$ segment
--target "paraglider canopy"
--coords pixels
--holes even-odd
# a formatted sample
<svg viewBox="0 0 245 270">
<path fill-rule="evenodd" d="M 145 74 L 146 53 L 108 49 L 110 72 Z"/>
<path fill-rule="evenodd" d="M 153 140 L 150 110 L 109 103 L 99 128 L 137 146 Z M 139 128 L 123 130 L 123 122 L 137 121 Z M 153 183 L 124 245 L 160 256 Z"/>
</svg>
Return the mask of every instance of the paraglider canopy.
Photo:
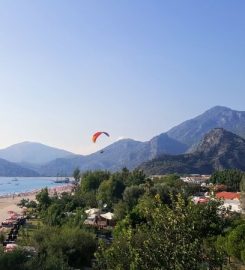
<svg viewBox="0 0 245 270">
<path fill-rule="evenodd" d="M 92 137 L 92 141 L 95 143 L 98 137 L 102 134 L 104 134 L 109 137 L 110 135 L 106 132 L 100 132 L 102 131 L 94 133 Z"/>
</svg>

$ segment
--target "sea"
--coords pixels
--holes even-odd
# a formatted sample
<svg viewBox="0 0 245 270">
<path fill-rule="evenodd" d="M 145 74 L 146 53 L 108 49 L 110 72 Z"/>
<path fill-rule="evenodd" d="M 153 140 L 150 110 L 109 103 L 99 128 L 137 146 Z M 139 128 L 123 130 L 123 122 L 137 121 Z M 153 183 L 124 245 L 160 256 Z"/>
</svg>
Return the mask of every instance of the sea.
<svg viewBox="0 0 245 270">
<path fill-rule="evenodd" d="M 62 183 L 55 183 L 53 182 L 57 179 L 54 177 L 0 177 L 0 196 L 6 195 L 10 195 L 22 193 L 29 192 L 41 189 L 46 187 L 49 188 L 66 185 L 68 184 Z"/>
</svg>

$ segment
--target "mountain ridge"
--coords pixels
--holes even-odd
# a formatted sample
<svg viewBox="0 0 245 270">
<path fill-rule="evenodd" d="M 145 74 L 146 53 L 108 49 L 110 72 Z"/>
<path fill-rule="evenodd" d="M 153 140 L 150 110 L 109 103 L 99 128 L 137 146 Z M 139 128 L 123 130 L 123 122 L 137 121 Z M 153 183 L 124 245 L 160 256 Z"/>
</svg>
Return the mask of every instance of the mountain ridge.
<svg viewBox="0 0 245 270">
<path fill-rule="evenodd" d="M 77 166 L 81 171 L 100 169 L 105 170 L 116 171 L 126 167 L 129 169 L 133 169 L 141 163 L 158 155 L 168 151 L 172 154 L 176 154 L 181 153 L 183 149 L 187 147 L 171 138 L 169 138 L 167 134 L 162 134 L 155 137 L 152 140 L 145 142 L 136 141 L 131 139 L 123 139 L 116 142 L 106 147 L 102 150 L 86 156 L 77 156 L 68 160 L 66 159 L 57 159 L 49 163 L 44 165 L 40 168 L 39 173 L 47 176 L 59 173 L 65 168 L 67 174 L 71 174 Z M 168 148 L 168 144 L 171 144 L 175 146 L 173 149 Z M 161 145 L 160 151 L 157 146 L 157 145 Z"/>
<path fill-rule="evenodd" d="M 102 148 L 103 155 L 99 151 L 90 155 L 81 158 L 77 157 L 68 161 L 64 159 L 54 161 L 49 164 L 45 164 L 39 173 L 45 173 L 48 175 L 62 169 L 62 166 L 69 168 L 69 173 L 71 173 L 72 168 L 79 167 L 82 171 L 86 170 L 103 169 L 115 171 L 125 167 L 132 169 L 138 166 L 143 162 L 153 159 L 162 154 L 168 154 L 175 155 L 193 152 L 201 139 L 204 135 L 214 128 L 220 127 L 222 128 L 227 127 L 237 134 L 242 134 L 245 138 L 245 112 L 241 111 L 236 111 L 223 106 L 216 106 L 193 118 L 184 122 L 164 133 L 162 133 L 148 141 L 144 142 L 135 141 L 131 139 L 122 140 L 114 143 L 103 149 Z M 125 146 L 125 141 L 130 142 L 130 147 Z"/>
<path fill-rule="evenodd" d="M 64 157 L 68 157 L 74 155 L 74 154 L 68 151 L 61 149 L 42 144 L 42 143 L 33 142 L 25 141 L 26 142 L 17 143 L 0 150 L 0 158 L 16 163 L 23 163 L 38 164 L 38 165 L 52 161 L 54 159 Z"/>
<path fill-rule="evenodd" d="M 187 120 L 176 126 L 170 129 L 167 133 L 170 137 L 189 146 L 189 148 L 198 143 L 199 140 L 210 130 L 214 128 L 223 128 L 236 134 L 244 138 L 245 138 L 245 111 L 239 111 L 233 110 L 227 107 L 221 106 L 216 106 L 211 108 L 203 113 L 191 119 Z"/>
<path fill-rule="evenodd" d="M 187 173 L 192 173 L 209 174 L 217 170 L 229 169 L 234 168 L 245 171 L 245 139 L 235 134 L 220 128 L 215 128 L 205 135 L 198 145 L 195 151 L 191 153 L 173 156 L 165 155 L 151 161 L 146 162 L 139 166 L 146 174 L 155 174 L 178 173 L 184 174 Z"/>
<path fill-rule="evenodd" d="M 20 176 L 27 177 L 36 177 L 40 175 L 35 171 L 31 170 L 27 168 L 22 167 L 17 164 L 0 158 L 0 176 L 13 177 L 22 177 Z"/>
<path fill-rule="evenodd" d="M 40 158 L 40 152 L 32 148 L 31 155 L 24 158 L 17 157 L 9 161 L 17 161 L 20 166 L 34 170 L 40 174 L 46 176 L 55 176 L 57 173 L 62 174 L 71 175 L 75 168 L 79 167 L 81 171 L 98 169 L 115 171 L 127 166 L 130 169 L 134 169 L 142 163 L 162 155 L 176 155 L 195 152 L 198 144 L 205 134 L 214 128 L 224 128 L 245 138 L 245 111 L 236 111 L 223 106 L 216 106 L 201 114 L 174 127 L 168 131 L 160 134 L 147 141 L 143 142 L 130 139 L 124 139 L 115 142 L 97 152 L 87 155 L 77 155 L 67 151 L 47 146 L 49 149 L 62 150 L 61 155 L 48 155 L 45 160 Z M 27 146 L 33 142 L 24 142 L 19 145 Z M 0 151 L 0 158 L 6 158 L 6 156 L 2 156 Z M 45 147 L 43 144 L 35 143 L 40 146 Z M 21 152 L 22 157 L 26 150 Z"/>
</svg>

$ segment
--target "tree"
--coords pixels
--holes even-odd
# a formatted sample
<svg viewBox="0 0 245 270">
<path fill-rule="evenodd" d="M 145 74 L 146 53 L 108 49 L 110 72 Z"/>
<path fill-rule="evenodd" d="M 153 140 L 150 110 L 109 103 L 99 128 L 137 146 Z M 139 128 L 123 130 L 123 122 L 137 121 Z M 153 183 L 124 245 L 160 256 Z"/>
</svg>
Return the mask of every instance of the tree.
<svg viewBox="0 0 245 270">
<path fill-rule="evenodd" d="M 110 173 L 106 171 L 96 171 L 92 172 L 87 172 L 82 175 L 81 186 L 81 190 L 84 192 L 96 191 L 104 180 L 108 180 L 110 176 Z"/>
<path fill-rule="evenodd" d="M 109 180 L 107 180 L 103 181 L 99 187 L 97 195 L 97 200 L 100 200 L 108 204 L 108 206 L 112 206 L 112 204 L 118 202 L 122 197 L 123 192 L 125 188 L 125 186 L 123 182 L 114 175 L 112 175 Z"/>
<path fill-rule="evenodd" d="M 51 203 L 51 198 L 49 196 L 47 187 L 43 189 L 36 195 L 36 200 L 37 200 L 39 204 L 39 208 L 43 210 L 46 210 L 49 206 Z"/>
<path fill-rule="evenodd" d="M 27 270 L 26 263 L 28 260 L 28 256 L 29 254 L 25 251 L 18 249 L 15 250 L 11 252 L 4 253 L 2 248 L 0 248 L 0 269 L 22 270 Z"/>
<path fill-rule="evenodd" d="M 138 200 L 144 193 L 144 188 L 141 186 L 129 186 L 131 187 L 126 187 L 126 188 L 123 193 L 123 200 L 126 204 L 129 210 L 130 210 L 137 204 Z"/>
<path fill-rule="evenodd" d="M 154 182 L 160 183 L 158 182 L 166 184 L 170 186 L 176 186 L 177 180 L 180 180 L 182 182 L 180 179 L 180 176 L 176 174 L 171 174 L 164 176 L 160 178 L 156 178 L 155 177 Z"/>
<path fill-rule="evenodd" d="M 0 244 L 2 244 L 4 242 L 5 238 L 5 234 L 2 232 L 0 232 Z"/>
<path fill-rule="evenodd" d="M 22 198 L 18 204 L 18 206 L 22 207 L 26 207 L 29 202 L 29 199 Z"/>
<path fill-rule="evenodd" d="M 28 208 L 36 208 L 37 206 L 37 205 L 36 201 L 33 200 L 29 201 L 29 203 L 27 205 Z"/>
<path fill-rule="evenodd" d="M 241 207 L 244 213 L 245 213 L 245 174 L 244 174 L 240 183 L 240 190 L 241 192 L 240 197 Z"/>
<path fill-rule="evenodd" d="M 244 260 L 245 246 L 245 224 L 238 225 L 235 229 L 230 232 L 227 238 L 227 251 L 229 255 L 234 257 L 241 261 Z"/>
<path fill-rule="evenodd" d="M 236 169 L 226 169 L 228 170 L 218 171 L 214 173 L 213 173 L 210 179 L 210 182 L 214 184 L 222 184 L 226 185 L 228 190 L 231 191 L 239 191 L 240 189 L 240 185 L 241 181 L 244 176 L 244 173 Z"/>
<path fill-rule="evenodd" d="M 81 176 L 81 172 L 80 172 L 79 168 L 76 168 L 73 173 L 73 177 L 75 181 L 76 186 L 79 184 Z"/>
<path fill-rule="evenodd" d="M 54 226 L 61 225 L 64 218 L 64 209 L 61 204 L 55 203 L 53 203 L 47 210 L 47 212 L 44 218 L 44 222 L 49 225 L 52 226 Z"/>
<path fill-rule="evenodd" d="M 171 270 L 200 269 L 205 262 L 208 267 L 219 267 L 223 262 L 222 256 L 215 258 L 211 255 L 212 247 L 204 249 L 204 235 L 199 232 L 200 225 L 203 221 L 195 210 L 197 206 L 190 202 L 188 204 L 182 195 L 178 195 L 176 199 L 172 198 L 172 202 L 171 207 L 162 203 L 159 195 L 156 195 L 154 200 L 149 197 L 145 197 L 140 200 L 138 214 L 142 219 L 141 223 L 133 227 L 127 217 L 118 225 L 120 229 L 116 229 L 112 245 L 108 247 L 101 245 L 96 255 L 96 263 L 95 267 L 98 269 L 166 269 Z M 218 221 L 219 211 L 218 207 L 210 208 L 208 206 L 204 209 L 210 214 L 210 210 L 215 211 L 211 216 L 215 216 L 214 220 Z M 211 232 L 210 225 L 211 221 L 206 224 L 206 229 Z"/>
<path fill-rule="evenodd" d="M 139 185 L 144 183 L 146 179 L 146 176 L 142 170 L 134 169 L 136 170 L 134 170 L 130 173 L 129 173 L 125 184 L 128 186 L 135 185 Z"/>
<path fill-rule="evenodd" d="M 245 175 L 244 173 L 240 182 L 240 190 L 241 192 L 245 192 Z"/>
<path fill-rule="evenodd" d="M 128 211 L 128 207 L 127 203 L 126 203 L 121 200 L 118 203 L 114 204 L 114 210 L 115 220 L 122 220 L 126 215 Z"/>
<path fill-rule="evenodd" d="M 34 269 L 66 269 L 77 268 L 81 269 L 85 266 L 89 266 L 92 258 L 95 251 L 96 246 L 95 237 L 93 234 L 89 233 L 78 228 L 64 226 L 60 228 L 56 227 L 45 226 L 39 230 L 34 233 L 33 238 L 33 244 L 39 252 L 38 255 L 38 260 L 35 261 L 36 265 Z"/>
</svg>

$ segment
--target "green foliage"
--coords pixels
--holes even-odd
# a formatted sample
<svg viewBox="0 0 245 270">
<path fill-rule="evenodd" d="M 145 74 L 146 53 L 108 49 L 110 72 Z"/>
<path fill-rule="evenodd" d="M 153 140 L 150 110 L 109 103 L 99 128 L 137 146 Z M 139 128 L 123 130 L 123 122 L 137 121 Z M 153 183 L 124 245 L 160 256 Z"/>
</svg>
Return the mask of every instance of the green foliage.
<svg viewBox="0 0 245 270">
<path fill-rule="evenodd" d="M 127 177 L 125 182 L 127 183 L 124 183 L 128 186 L 135 185 L 139 185 L 144 183 L 146 178 L 146 176 L 142 170 L 134 169 L 136 170 L 134 170 L 126 176 L 129 176 Z"/>
<path fill-rule="evenodd" d="M 244 173 L 240 182 L 240 190 L 241 192 L 245 192 L 245 175 Z"/>
<path fill-rule="evenodd" d="M 231 256 L 234 260 L 234 258 L 239 261 L 245 263 L 245 256 L 244 258 L 245 250 L 245 220 L 238 217 L 235 217 L 234 219 L 229 225 L 223 234 L 224 235 L 219 235 L 217 238 L 216 245 L 217 251 L 221 253 L 225 256 L 229 258 L 229 263 Z"/>
<path fill-rule="evenodd" d="M 129 186 L 131 187 L 126 187 L 126 188 L 123 193 L 123 200 L 126 204 L 128 209 L 131 210 L 137 203 L 139 198 L 144 194 L 144 190 L 143 186 Z"/>
<path fill-rule="evenodd" d="M 121 171 L 113 173 L 98 171 L 85 173 L 73 194 L 63 193 L 59 196 L 49 197 L 47 189 L 43 189 L 36 197 L 39 205 L 35 210 L 42 218 L 42 227 L 31 233 L 28 228 L 25 229 L 26 233 L 21 234 L 22 242 L 35 247 L 38 252 L 36 256 L 20 261 L 21 269 L 45 269 L 56 270 L 81 269 L 85 266 L 89 266 L 97 248 L 95 268 L 100 269 L 167 269 L 171 270 L 200 269 L 214 269 L 221 268 L 226 261 L 228 255 L 244 261 L 245 257 L 245 249 L 243 243 L 244 228 L 245 224 L 241 219 L 235 219 L 231 224 L 231 219 L 227 214 L 226 210 L 221 208 L 220 202 L 212 201 L 206 204 L 194 205 L 188 197 L 200 189 L 195 186 L 189 185 L 180 180 L 178 175 L 169 175 L 159 179 L 149 179 L 139 170 L 130 171 L 125 168 Z M 113 231 L 113 242 L 109 244 L 103 241 L 98 245 L 94 234 L 84 230 L 83 223 L 85 217 L 84 209 L 92 207 L 101 207 L 106 202 L 110 211 L 114 212 L 118 224 Z M 5 264 L 9 260 L 18 260 L 14 257 L 5 261 L 7 256 L 3 255 Z M 26 206 L 34 203 L 22 201 Z M 239 174 L 230 173 L 234 176 Z M 2 259 L 0 253 L 0 264 Z M 239 247 L 237 252 L 235 247 Z"/>
<path fill-rule="evenodd" d="M 203 244 L 203 251 L 205 255 L 205 261 L 203 264 L 203 266 L 207 266 L 207 267 L 203 269 L 217 269 L 218 266 L 220 268 L 218 269 L 223 269 L 223 264 L 227 262 L 226 254 L 225 253 L 221 248 L 217 248 L 217 238 L 213 236 L 214 237 L 211 237 L 204 239 Z"/>
<path fill-rule="evenodd" d="M 170 194 L 175 195 L 179 193 L 181 193 L 188 199 L 189 196 L 194 194 L 201 189 L 200 188 L 200 187 L 193 186 L 186 183 L 181 180 L 178 175 L 174 174 L 172 174 L 159 178 L 154 178 L 152 182 L 150 179 L 146 179 L 145 188 L 147 192 L 147 193 L 153 197 L 157 195 L 159 195 L 161 199 L 161 201 L 167 204 L 171 204 L 171 201 Z"/>
<path fill-rule="evenodd" d="M 234 169 L 229 169 L 231 170 L 218 171 L 212 174 L 211 179 L 210 177 L 210 182 L 214 184 L 222 184 L 226 185 L 228 190 L 231 191 L 238 191 L 240 190 L 240 184 L 242 180 L 243 178 L 244 180 L 244 173 L 238 170 Z M 242 181 L 242 185 L 241 187 L 243 187 L 243 183 Z"/>
<path fill-rule="evenodd" d="M 47 187 L 43 189 L 36 195 L 36 200 L 38 201 L 39 205 L 38 204 L 39 208 L 39 209 L 44 210 L 45 210 L 50 206 L 51 202 L 51 198 L 49 196 Z"/>
<path fill-rule="evenodd" d="M 198 226 L 198 234 L 202 237 L 209 237 L 218 235 L 222 233 L 224 229 L 225 228 L 229 225 L 229 221 L 230 221 L 227 217 L 228 212 L 225 208 L 221 208 L 222 203 L 217 201 L 212 201 L 211 199 L 211 201 L 205 204 L 198 204 L 193 207 L 192 214 L 192 219 L 193 225 L 194 225 L 196 229 Z"/>
<path fill-rule="evenodd" d="M 241 192 L 240 197 L 241 207 L 243 211 L 244 214 L 245 212 L 245 192 Z"/>
<path fill-rule="evenodd" d="M 80 181 L 81 176 L 81 172 L 80 172 L 79 168 L 76 168 L 73 173 L 73 177 L 75 181 L 76 185 L 78 185 Z"/>
<path fill-rule="evenodd" d="M 125 188 L 125 186 L 124 184 L 118 175 L 112 175 L 109 180 L 106 180 L 102 182 L 98 189 L 97 196 L 97 200 L 99 201 L 100 199 L 103 203 L 107 203 L 111 208 L 112 204 L 113 203 L 118 202 L 122 197 L 123 192 Z"/>
<path fill-rule="evenodd" d="M 46 214 L 44 218 L 44 222 L 49 225 L 51 226 L 55 226 L 60 225 L 62 224 L 62 220 L 64 216 L 64 209 L 63 209 L 61 204 L 53 203 L 48 209 Z"/>
<path fill-rule="evenodd" d="M 29 199 L 22 198 L 18 204 L 18 206 L 22 207 L 26 207 L 29 202 Z"/>
<path fill-rule="evenodd" d="M 42 214 L 43 222 L 48 225 L 53 226 L 60 226 L 69 221 L 69 213 L 76 212 L 76 209 L 84 208 L 85 204 L 86 199 L 88 204 L 89 203 L 89 199 L 88 198 L 90 194 L 91 193 L 86 193 L 82 198 L 78 196 L 78 194 L 74 195 L 68 194 L 70 193 L 63 192 L 60 197 L 52 198 L 52 202 L 50 206 L 44 211 L 42 211 Z"/>
<path fill-rule="evenodd" d="M 2 232 L 0 232 L 0 244 L 2 244 L 4 242 L 5 238 L 5 234 Z"/>
<path fill-rule="evenodd" d="M 0 248 L 0 269 L 21 270 L 27 270 L 26 263 L 28 260 L 28 253 L 24 251 L 19 249 L 15 250 L 12 252 L 4 253 L 2 248 Z"/>
<path fill-rule="evenodd" d="M 36 201 L 31 200 L 31 201 L 28 199 L 22 198 L 18 204 L 18 206 L 23 207 L 32 208 L 36 208 L 37 206 L 37 205 Z"/>
<path fill-rule="evenodd" d="M 30 270 L 34 269 L 37 270 L 71 270 L 71 268 L 67 263 L 62 256 L 62 254 L 52 254 L 52 256 L 45 255 L 45 257 L 43 254 L 32 258 L 27 264 L 27 269 Z"/>
<path fill-rule="evenodd" d="M 96 191 L 91 191 L 89 192 L 82 192 L 80 195 L 81 201 L 83 201 L 84 206 L 91 208 L 96 208 L 98 205 L 96 195 Z"/>
<path fill-rule="evenodd" d="M 215 247 L 207 243 L 205 248 L 203 240 L 205 230 L 211 234 L 213 224 L 221 220 L 218 214 L 218 205 L 209 206 L 205 206 L 201 214 L 198 214 L 197 206 L 190 202 L 187 204 L 184 198 L 178 194 L 177 199 L 171 198 L 172 204 L 170 207 L 162 203 L 159 195 L 156 195 L 155 199 L 148 197 L 142 198 L 137 208 L 138 216 L 146 222 L 139 222 L 136 227 L 126 220 L 119 223 L 120 230 L 116 228 L 115 239 L 110 247 L 106 247 L 102 245 L 96 254 L 97 261 L 96 265 L 97 269 L 167 269 L 171 270 L 200 269 L 202 263 L 206 262 L 208 266 L 216 267 L 222 265 L 223 261 L 223 256 L 216 257 L 212 255 Z M 211 217 L 212 221 L 205 223 L 201 229 L 200 227 L 206 215 Z"/>
<path fill-rule="evenodd" d="M 115 220 L 122 220 L 126 215 L 128 211 L 128 207 L 127 203 L 123 202 L 125 201 L 120 200 L 118 203 L 114 204 L 114 210 Z"/>
<path fill-rule="evenodd" d="M 240 260 L 243 260 L 244 258 L 245 246 L 245 224 L 243 224 L 236 227 L 236 228 L 229 233 L 227 240 L 227 251 L 230 256 L 234 256 L 236 258 Z"/>
<path fill-rule="evenodd" d="M 80 186 L 80 189 L 76 190 L 76 195 L 84 202 L 83 205 L 87 207 L 98 207 L 99 202 L 106 203 L 111 208 L 115 202 L 116 203 L 123 198 L 123 193 L 125 188 L 134 185 L 145 183 L 145 176 L 143 172 L 138 170 L 135 170 L 131 172 L 126 168 L 123 168 L 122 171 L 111 174 L 109 172 L 103 171 L 87 172 L 83 174 Z"/>
<path fill-rule="evenodd" d="M 171 198 L 170 194 L 176 194 L 179 192 L 174 188 L 164 184 L 156 184 L 149 190 L 148 194 L 153 197 L 155 197 L 157 194 L 160 197 L 161 201 L 167 204 L 170 204 L 171 202 Z"/>
<path fill-rule="evenodd" d="M 163 176 L 159 178 L 155 178 L 152 180 L 156 183 L 162 183 L 166 184 L 170 186 L 176 186 L 177 180 L 180 180 L 182 182 L 180 179 L 180 176 L 176 174 L 168 174 L 170 175 Z"/>
<path fill-rule="evenodd" d="M 108 180 L 110 176 L 110 173 L 105 171 L 96 171 L 92 172 L 87 172 L 82 175 L 81 186 L 81 190 L 85 192 L 89 192 L 97 190 L 100 185 L 104 180 Z"/>
<path fill-rule="evenodd" d="M 65 226 L 61 228 L 46 226 L 37 231 L 33 236 L 33 244 L 37 249 L 39 251 L 38 255 L 38 259 L 36 269 L 59 269 L 57 268 L 52 268 L 52 266 L 57 264 L 62 269 L 68 269 L 68 267 L 81 268 L 89 265 L 96 247 L 95 241 L 95 237 L 91 234 L 78 228 L 70 227 L 65 227 Z"/>
<path fill-rule="evenodd" d="M 37 205 L 36 201 L 30 200 L 32 201 L 28 201 L 30 202 L 26 205 L 26 207 L 31 208 L 36 208 L 37 206 Z"/>
</svg>

